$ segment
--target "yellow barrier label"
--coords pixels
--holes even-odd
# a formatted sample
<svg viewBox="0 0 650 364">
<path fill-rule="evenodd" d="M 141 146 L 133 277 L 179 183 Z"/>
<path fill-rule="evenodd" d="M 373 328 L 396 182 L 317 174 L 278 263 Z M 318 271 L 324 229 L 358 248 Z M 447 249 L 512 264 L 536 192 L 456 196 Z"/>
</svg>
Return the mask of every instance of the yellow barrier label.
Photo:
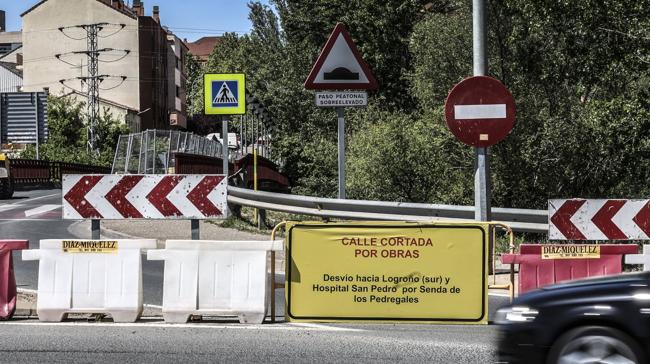
<svg viewBox="0 0 650 364">
<path fill-rule="evenodd" d="M 542 245 L 542 259 L 596 259 L 600 258 L 600 246 L 596 245 Z"/>
<path fill-rule="evenodd" d="M 117 253 L 118 249 L 119 249 L 117 241 L 88 241 L 68 240 L 64 240 L 62 243 L 63 252 L 70 253 Z"/>
<path fill-rule="evenodd" d="M 290 262 L 287 273 L 287 319 L 291 321 L 415 321 L 432 322 L 487 323 L 487 224 L 431 224 L 394 222 L 396 223 L 290 223 L 287 228 L 287 245 Z"/>
</svg>

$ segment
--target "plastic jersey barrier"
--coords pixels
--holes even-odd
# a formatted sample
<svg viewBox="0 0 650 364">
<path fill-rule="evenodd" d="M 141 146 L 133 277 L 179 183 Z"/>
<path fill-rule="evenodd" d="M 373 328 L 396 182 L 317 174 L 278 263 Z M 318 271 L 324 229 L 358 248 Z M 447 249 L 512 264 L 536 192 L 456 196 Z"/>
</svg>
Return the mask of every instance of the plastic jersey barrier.
<svg viewBox="0 0 650 364">
<path fill-rule="evenodd" d="M 17 298 L 16 285 L 13 267 L 12 251 L 26 249 L 28 248 L 28 241 L 24 240 L 0 240 L 0 320 L 6 320 L 12 317 L 15 311 Z"/>
<path fill-rule="evenodd" d="M 135 322 L 143 310 L 142 267 L 141 258 L 142 249 L 156 249 L 156 241 L 152 239 L 148 240 L 59 240 L 40 240 L 40 250 L 23 250 L 23 260 L 39 260 L 38 294 L 37 311 L 40 321 L 61 321 L 69 313 L 109 313 L 115 322 Z"/>
<path fill-rule="evenodd" d="M 638 249 L 637 244 L 581 244 L 577 245 L 567 244 L 521 244 L 519 254 L 504 254 L 501 258 L 503 264 L 519 264 L 519 294 L 544 286 L 564 281 L 597 276 L 617 274 L 622 272 L 623 255 L 637 253 Z"/>
<path fill-rule="evenodd" d="M 267 275 L 268 268 L 267 251 L 282 250 L 283 241 L 229 241 L 167 240 L 165 250 L 152 250 L 148 252 L 148 260 L 165 260 L 162 316 L 167 323 L 186 323 L 190 315 L 237 315 L 241 323 L 262 323 L 265 317 L 269 291 Z"/>
</svg>

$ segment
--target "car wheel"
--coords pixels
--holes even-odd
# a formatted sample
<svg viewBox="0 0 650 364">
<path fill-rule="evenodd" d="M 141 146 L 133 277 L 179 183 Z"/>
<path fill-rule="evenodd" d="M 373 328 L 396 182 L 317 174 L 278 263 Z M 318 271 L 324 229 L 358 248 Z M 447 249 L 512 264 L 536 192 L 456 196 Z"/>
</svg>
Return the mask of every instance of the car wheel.
<svg viewBox="0 0 650 364">
<path fill-rule="evenodd" d="M 574 329 L 562 335 L 552 346 L 548 357 L 547 364 L 595 363 L 620 364 L 645 364 L 643 352 L 639 346 L 631 337 L 619 330 L 613 328 L 601 326 L 586 326 Z"/>
</svg>

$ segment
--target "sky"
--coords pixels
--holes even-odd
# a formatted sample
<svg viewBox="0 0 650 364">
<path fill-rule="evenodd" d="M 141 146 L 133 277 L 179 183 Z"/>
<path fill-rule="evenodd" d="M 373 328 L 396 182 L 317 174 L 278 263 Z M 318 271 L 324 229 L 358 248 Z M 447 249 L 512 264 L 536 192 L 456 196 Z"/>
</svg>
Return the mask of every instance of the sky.
<svg viewBox="0 0 650 364">
<path fill-rule="evenodd" d="M 248 19 L 248 0 L 143 0 L 145 8 L 145 15 L 151 15 L 153 6 L 157 4 L 160 8 L 161 23 L 169 28 L 179 37 L 193 41 L 203 36 L 220 35 L 226 32 L 236 32 L 240 34 L 247 33 L 252 25 Z M 0 0 L 0 10 L 6 11 L 7 31 L 16 31 L 21 29 L 21 19 L 19 15 L 41 0 Z M 268 4 L 269 0 L 260 0 L 264 4 Z M 94 1 L 92 0 L 67 0 L 71 1 Z M 130 5 L 133 0 L 126 0 Z"/>
</svg>

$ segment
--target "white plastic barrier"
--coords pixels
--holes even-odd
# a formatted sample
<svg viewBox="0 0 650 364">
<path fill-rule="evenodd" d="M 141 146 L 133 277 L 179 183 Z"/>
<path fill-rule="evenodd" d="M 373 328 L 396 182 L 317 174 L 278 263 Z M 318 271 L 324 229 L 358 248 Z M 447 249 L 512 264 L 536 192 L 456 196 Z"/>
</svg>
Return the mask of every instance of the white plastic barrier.
<svg viewBox="0 0 650 364">
<path fill-rule="evenodd" d="M 265 318 L 269 292 L 267 273 L 268 269 L 267 252 L 282 249 L 283 241 L 209 241 L 187 240 L 167 240 L 165 250 L 152 250 L 148 252 L 148 260 L 165 260 L 162 316 L 167 323 L 186 323 L 190 315 L 238 315 L 240 323 L 262 323 Z"/>
<path fill-rule="evenodd" d="M 23 251 L 23 260 L 39 260 L 38 294 L 37 311 L 40 321 L 60 321 L 69 313 L 109 313 L 115 322 L 135 322 L 141 314 L 143 307 L 142 268 L 141 257 L 142 249 L 156 249 L 156 240 L 106 240 L 61 240 L 49 239 L 40 241 L 40 249 Z"/>
</svg>

